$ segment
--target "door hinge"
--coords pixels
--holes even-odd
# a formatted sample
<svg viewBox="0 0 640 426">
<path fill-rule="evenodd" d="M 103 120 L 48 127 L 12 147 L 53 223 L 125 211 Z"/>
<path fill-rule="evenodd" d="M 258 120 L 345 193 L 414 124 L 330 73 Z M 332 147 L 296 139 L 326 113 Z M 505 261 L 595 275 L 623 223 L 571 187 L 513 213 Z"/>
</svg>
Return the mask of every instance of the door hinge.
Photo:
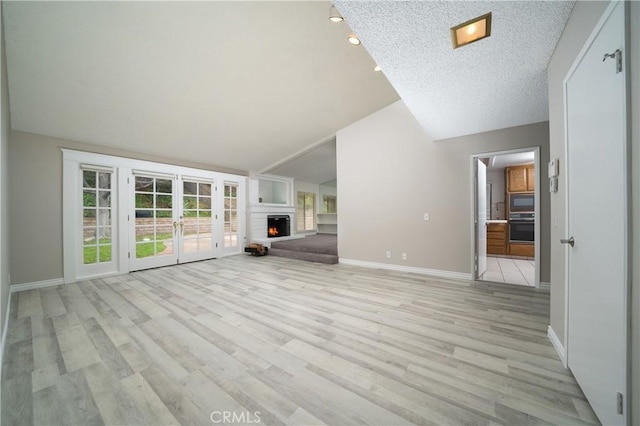
<svg viewBox="0 0 640 426">
<path fill-rule="evenodd" d="M 127 221 L 130 221 L 130 215 L 127 215 Z"/>
<path fill-rule="evenodd" d="M 604 54 L 603 58 L 603 62 L 607 60 L 605 59 L 612 58 L 615 60 L 616 66 L 616 73 L 621 73 L 623 69 L 622 68 L 622 52 L 620 49 L 616 49 L 616 51 L 612 53 Z"/>
<path fill-rule="evenodd" d="M 128 257 L 130 260 L 131 255 L 130 257 L 130 252 L 128 252 Z"/>
<path fill-rule="evenodd" d="M 622 415 L 624 411 L 624 397 L 622 393 L 618 392 L 617 395 L 617 405 L 616 403 L 617 409 L 617 414 Z"/>
<path fill-rule="evenodd" d="M 127 184 L 131 183 L 130 182 L 129 178 L 127 176 Z"/>
<path fill-rule="evenodd" d="M 219 218 L 218 217 L 217 213 L 215 216 L 215 219 Z"/>
</svg>

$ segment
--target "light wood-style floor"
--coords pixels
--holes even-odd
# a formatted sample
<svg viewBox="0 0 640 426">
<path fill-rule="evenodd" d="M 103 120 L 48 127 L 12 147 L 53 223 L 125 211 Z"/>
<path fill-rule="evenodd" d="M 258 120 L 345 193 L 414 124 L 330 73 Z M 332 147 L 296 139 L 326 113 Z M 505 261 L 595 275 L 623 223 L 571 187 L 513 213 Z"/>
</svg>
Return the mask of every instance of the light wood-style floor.
<svg viewBox="0 0 640 426">
<path fill-rule="evenodd" d="M 549 311 L 549 292 L 518 286 L 446 280 L 339 265 L 324 265 L 279 258 L 233 257 L 139 272 L 117 277 L 18 293 L 13 296 L 2 376 L 2 425 L 35 424 L 223 424 L 224 419 L 248 424 L 343 425 L 368 424 L 567 424 L 598 423 L 571 373 L 563 368 L 546 335 Z"/>
</svg>

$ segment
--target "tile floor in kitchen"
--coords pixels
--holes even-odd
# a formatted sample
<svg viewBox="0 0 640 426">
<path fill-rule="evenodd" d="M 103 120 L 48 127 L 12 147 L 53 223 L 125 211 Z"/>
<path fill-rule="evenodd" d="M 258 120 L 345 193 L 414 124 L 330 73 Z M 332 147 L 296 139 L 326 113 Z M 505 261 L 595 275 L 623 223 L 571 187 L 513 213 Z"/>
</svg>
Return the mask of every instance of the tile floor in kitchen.
<svg viewBox="0 0 640 426">
<path fill-rule="evenodd" d="M 504 257 L 495 257 L 487 256 L 487 270 L 481 278 L 481 280 L 494 282 L 509 283 L 528 286 L 535 286 L 535 260 L 503 258 Z"/>
</svg>

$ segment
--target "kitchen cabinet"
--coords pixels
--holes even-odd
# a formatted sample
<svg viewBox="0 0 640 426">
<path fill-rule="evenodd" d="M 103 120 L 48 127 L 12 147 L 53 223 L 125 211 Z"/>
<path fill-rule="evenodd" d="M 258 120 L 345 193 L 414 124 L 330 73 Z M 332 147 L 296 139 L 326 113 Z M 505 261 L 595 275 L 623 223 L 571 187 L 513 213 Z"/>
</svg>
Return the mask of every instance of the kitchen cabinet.
<svg viewBox="0 0 640 426">
<path fill-rule="evenodd" d="M 535 244 L 527 243 L 509 243 L 509 254 L 513 256 L 522 256 L 531 258 L 535 257 Z"/>
<path fill-rule="evenodd" d="M 507 255 L 507 237 L 508 223 L 487 223 L 487 254 Z"/>
<path fill-rule="evenodd" d="M 507 192 L 531 192 L 535 191 L 535 168 L 533 164 L 526 165 L 523 165 L 507 167 L 505 170 L 507 186 Z"/>
</svg>

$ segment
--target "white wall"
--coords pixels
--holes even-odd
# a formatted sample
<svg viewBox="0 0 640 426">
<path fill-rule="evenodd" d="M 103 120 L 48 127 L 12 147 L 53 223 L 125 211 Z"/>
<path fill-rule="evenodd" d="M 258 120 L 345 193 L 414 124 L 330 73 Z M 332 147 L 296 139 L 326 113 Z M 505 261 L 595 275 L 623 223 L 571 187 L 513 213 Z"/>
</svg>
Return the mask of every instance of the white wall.
<svg viewBox="0 0 640 426">
<path fill-rule="evenodd" d="M 487 183 L 492 183 L 491 219 L 506 219 L 505 192 L 505 168 L 498 170 L 491 170 L 487 171 Z"/>
<path fill-rule="evenodd" d="M 10 124 L 9 97 L 6 64 L 4 32 L 2 15 L 0 11 L 1 81 L 1 132 L 0 155 L 0 334 L 4 329 L 4 325 L 9 294 L 9 241 L 8 210 L 8 158 Z"/>
<path fill-rule="evenodd" d="M 541 146 L 541 165 L 548 162 L 548 126 L 546 122 L 435 142 L 429 140 L 403 102 L 399 101 L 337 132 L 338 236 L 340 258 L 392 264 L 467 274 L 471 273 L 471 188 L 470 155 L 475 154 Z M 549 274 L 548 241 L 549 227 L 548 192 L 541 190 L 541 280 L 547 282 Z M 384 257 L 387 250 L 393 251 L 391 260 Z M 430 213 L 430 221 L 423 221 L 423 213 Z M 407 261 L 400 260 L 402 251 L 408 254 Z"/>
</svg>

